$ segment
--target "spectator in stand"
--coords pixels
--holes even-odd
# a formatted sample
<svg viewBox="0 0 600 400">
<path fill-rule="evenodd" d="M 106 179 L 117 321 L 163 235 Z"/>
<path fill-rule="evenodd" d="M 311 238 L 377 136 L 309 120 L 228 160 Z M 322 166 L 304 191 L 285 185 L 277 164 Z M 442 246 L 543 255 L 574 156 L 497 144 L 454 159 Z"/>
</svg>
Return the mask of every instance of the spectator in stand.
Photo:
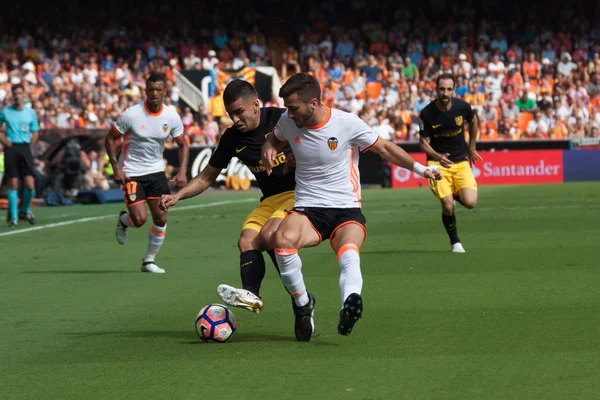
<svg viewBox="0 0 600 400">
<path fill-rule="evenodd" d="M 549 8 L 546 15 L 558 24 L 573 21 L 573 26 L 556 31 L 542 19 L 529 26 L 527 13 L 506 13 L 502 6 L 486 5 L 485 14 L 493 18 L 481 19 L 484 6 L 479 4 L 451 11 L 452 19 L 477 23 L 461 22 L 445 30 L 446 22 L 431 20 L 403 6 L 389 16 L 389 23 L 382 16 L 386 9 L 376 0 L 365 14 L 352 6 L 347 10 L 332 10 L 328 1 L 305 10 L 294 10 L 295 25 L 289 27 L 293 37 L 299 37 L 299 43 L 275 55 L 283 57 L 280 80 L 285 80 L 287 74 L 303 71 L 318 72 L 331 105 L 362 113 L 364 104 L 389 117 L 390 125 L 395 126 L 396 116 L 411 114 L 423 90 L 430 89 L 440 71 L 452 70 L 463 83 L 457 86 L 456 95 L 472 103 L 474 110 L 486 100 L 502 107 L 509 97 L 525 92 L 533 98 L 559 98 L 551 102 L 567 138 L 576 131 L 577 118 L 587 118 L 581 108 L 591 110 L 600 94 L 600 34 L 593 16 L 569 14 L 567 4 Z M 0 106 L 10 104 L 10 86 L 22 82 L 27 92 L 26 105 L 33 107 L 38 115 L 42 130 L 55 127 L 81 127 L 88 129 L 109 124 L 127 107 L 140 100 L 144 78 L 151 71 L 162 71 L 173 81 L 175 69 L 209 70 L 216 83 L 215 70 L 232 69 L 270 64 L 271 51 L 268 46 L 280 39 L 266 36 L 258 21 L 265 21 L 268 16 L 259 16 L 249 7 L 243 18 L 229 18 L 238 11 L 209 4 L 202 12 L 207 15 L 218 8 L 215 19 L 195 28 L 183 18 L 178 26 L 168 26 L 156 35 L 145 35 L 154 17 L 143 10 L 139 11 L 139 26 L 122 25 L 118 17 L 104 28 L 99 25 L 84 27 L 68 22 L 71 10 L 64 10 L 64 19 L 52 33 L 34 12 L 26 16 L 37 29 L 10 37 L 10 25 L 19 18 L 4 18 L 7 33 L 0 36 Z M 171 82 L 168 86 L 168 105 L 180 109 L 178 88 Z M 172 11 L 186 16 L 198 14 L 198 10 L 184 5 Z M 123 6 L 116 3 L 107 7 L 113 16 L 126 15 L 120 11 Z M 193 117 L 200 122 L 209 111 L 205 110 Z M 412 122 L 402 120 L 406 129 L 410 137 Z M 424 27 L 422 32 L 411 32 L 412 24 Z M 342 20 L 355 11 L 352 24 Z M 381 89 L 370 83 L 367 93 L 367 81 L 381 83 Z M 343 80 L 345 86 L 340 95 L 336 93 Z M 342 80 L 336 59 L 342 62 Z M 217 124 L 220 133 L 227 118 Z M 7 11 L 9 15 L 20 12 L 16 9 Z M 211 84 L 208 95 L 214 94 Z"/>
<path fill-rule="evenodd" d="M 528 139 L 548 139 L 549 127 L 546 122 L 542 118 L 542 112 L 537 112 L 534 119 L 533 119 L 528 123 L 526 131 L 524 134 Z"/>
<path fill-rule="evenodd" d="M 527 91 L 523 91 L 520 98 L 515 103 L 521 112 L 532 112 L 536 110 L 536 105 L 535 101 L 528 96 L 528 92 Z"/>
</svg>

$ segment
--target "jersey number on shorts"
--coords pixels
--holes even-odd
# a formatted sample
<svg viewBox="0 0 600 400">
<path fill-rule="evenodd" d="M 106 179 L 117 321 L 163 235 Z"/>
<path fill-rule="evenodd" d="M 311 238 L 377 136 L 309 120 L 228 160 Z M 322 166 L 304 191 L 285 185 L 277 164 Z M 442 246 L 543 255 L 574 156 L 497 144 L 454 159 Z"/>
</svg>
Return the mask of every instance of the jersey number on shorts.
<svg viewBox="0 0 600 400">
<path fill-rule="evenodd" d="M 139 184 L 135 181 L 128 181 L 124 186 L 123 193 L 124 191 L 125 196 L 127 196 L 130 202 L 134 202 L 136 200 L 137 196 L 137 184 Z"/>
</svg>

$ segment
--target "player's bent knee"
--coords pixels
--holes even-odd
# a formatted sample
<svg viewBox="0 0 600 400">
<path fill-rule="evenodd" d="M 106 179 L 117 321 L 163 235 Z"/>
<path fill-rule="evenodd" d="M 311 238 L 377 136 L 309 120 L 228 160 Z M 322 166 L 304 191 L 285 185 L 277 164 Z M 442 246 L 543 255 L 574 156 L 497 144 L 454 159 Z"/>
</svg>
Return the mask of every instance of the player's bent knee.
<svg viewBox="0 0 600 400">
<path fill-rule="evenodd" d="M 464 206 L 468 209 L 473 209 L 476 207 L 477 203 L 477 199 L 468 199 L 470 200 L 463 201 Z"/>
<path fill-rule="evenodd" d="M 130 214 L 130 217 L 133 224 L 136 228 L 138 228 L 144 225 L 146 221 L 147 217 L 139 215 L 134 214 Z"/>
<path fill-rule="evenodd" d="M 254 250 L 253 240 L 243 236 L 242 235 L 238 241 L 238 247 L 240 252 L 251 251 L 249 250 Z"/>
<path fill-rule="evenodd" d="M 275 234 L 275 248 L 293 249 L 298 248 L 299 240 L 299 235 L 297 232 L 290 230 L 283 230 L 279 229 Z"/>
<path fill-rule="evenodd" d="M 259 234 L 259 235 L 261 243 L 268 249 L 273 248 L 275 245 L 276 229 L 268 229 L 262 228 Z"/>
</svg>

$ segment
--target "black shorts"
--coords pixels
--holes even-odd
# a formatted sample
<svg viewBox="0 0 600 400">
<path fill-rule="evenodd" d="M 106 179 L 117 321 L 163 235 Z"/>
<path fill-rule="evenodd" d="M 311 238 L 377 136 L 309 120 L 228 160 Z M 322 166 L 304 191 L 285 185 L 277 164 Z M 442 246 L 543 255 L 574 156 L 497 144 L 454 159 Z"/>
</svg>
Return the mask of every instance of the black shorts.
<svg viewBox="0 0 600 400">
<path fill-rule="evenodd" d="M 313 228 L 320 235 L 320 242 L 324 240 L 333 238 L 337 230 L 348 223 L 356 223 L 363 227 L 366 237 L 366 219 L 360 208 L 331 208 L 309 207 L 300 207 L 298 208 L 293 208 L 290 212 L 302 214 L 308 218 Z"/>
<path fill-rule="evenodd" d="M 5 149 L 5 173 L 8 178 L 15 178 L 23 176 L 35 176 L 34 167 L 34 161 L 29 144 L 12 144 L 12 146 Z"/>
<path fill-rule="evenodd" d="M 121 186 L 124 194 L 124 200 L 128 208 L 138 203 L 145 202 L 148 200 L 159 200 L 163 194 L 171 194 L 166 176 L 164 172 L 159 172 L 136 177 L 131 177 L 129 181 L 124 185 Z"/>
</svg>

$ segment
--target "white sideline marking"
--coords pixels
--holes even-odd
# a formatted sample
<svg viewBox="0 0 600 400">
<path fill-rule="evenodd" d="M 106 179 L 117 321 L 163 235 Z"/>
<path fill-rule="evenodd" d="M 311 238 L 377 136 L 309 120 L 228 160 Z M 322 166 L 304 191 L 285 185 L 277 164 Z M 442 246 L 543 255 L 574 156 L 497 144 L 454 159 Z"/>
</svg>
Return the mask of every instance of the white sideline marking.
<svg viewBox="0 0 600 400">
<path fill-rule="evenodd" d="M 101 220 L 116 217 L 115 213 L 110 215 L 107 215 L 70 220 L 61 222 L 43 225 L 22 229 L 0 233 L 0 237 L 41 230 L 74 224 Z M 209 203 L 179 207 L 175 207 L 169 210 L 169 212 L 181 211 L 185 210 L 210 207 L 222 205 L 251 202 L 256 202 L 258 199 L 247 199 L 243 200 L 232 200 Z"/>
</svg>

